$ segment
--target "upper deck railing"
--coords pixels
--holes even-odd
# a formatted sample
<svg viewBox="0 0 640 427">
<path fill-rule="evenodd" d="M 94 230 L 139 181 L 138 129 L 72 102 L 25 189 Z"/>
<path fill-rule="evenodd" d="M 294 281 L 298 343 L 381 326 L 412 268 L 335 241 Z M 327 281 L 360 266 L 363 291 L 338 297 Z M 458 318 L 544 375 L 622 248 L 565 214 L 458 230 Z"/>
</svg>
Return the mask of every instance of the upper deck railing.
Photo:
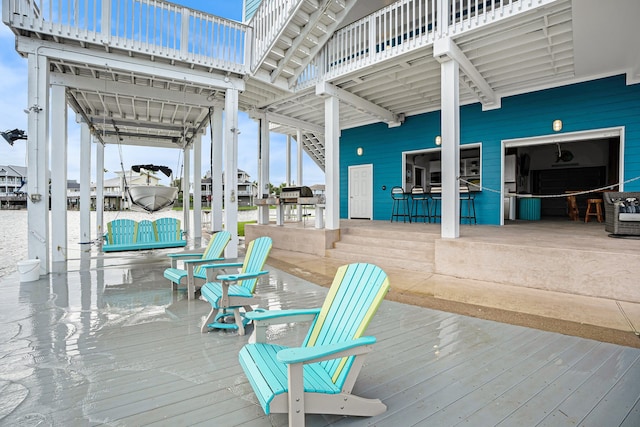
<svg viewBox="0 0 640 427">
<path fill-rule="evenodd" d="M 314 85 L 319 79 L 331 79 L 428 45 L 438 38 L 455 35 L 521 12 L 530 10 L 551 0 L 400 0 L 338 30 L 298 78 L 296 88 L 301 89 Z"/>
<path fill-rule="evenodd" d="M 108 48 L 139 52 L 147 55 L 183 61 L 234 72 L 245 73 L 246 54 L 251 48 L 249 29 L 246 25 L 167 2 L 155 0 L 3 0 L 3 21 L 12 28 L 34 32 L 57 39 L 63 38 L 75 40 L 82 44 L 88 43 L 102 45 Z"/>
<path fill-rule="evenodd" d="M 247 73 L 255 71 L 280 36 L 286 22 L 305 0 L 275 0 L 263 1 L 248 25 L 214 16 L 174 4 L 158 0 L 3 0 L 3 21 L 14 28 L 46 34 L 53 38 L 74 39 L 81 43 L 93 43 L 116 49 L 135 51 L 152 56 L 159 56 L 232 72 Z M 296 89 L 306 88 L 323 79 L 330 79 L 426 46 L 438 38 L 455 35 L 546 4 L 556 0 L 400 0 L 338 30 L 297 79 Z"/>
</svg>

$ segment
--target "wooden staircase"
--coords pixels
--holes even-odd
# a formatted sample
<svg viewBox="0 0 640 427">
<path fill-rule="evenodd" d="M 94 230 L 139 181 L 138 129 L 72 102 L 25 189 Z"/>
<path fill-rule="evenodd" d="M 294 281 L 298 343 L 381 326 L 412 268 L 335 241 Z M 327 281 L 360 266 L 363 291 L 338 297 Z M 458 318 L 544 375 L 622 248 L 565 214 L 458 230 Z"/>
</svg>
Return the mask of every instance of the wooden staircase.
<svg viewBox="0 0 640 427">
<path fill-rule="evenodd" d="M 434 272 L 435 240 L 440 238 L 440 234 L 424 232 L 411 232 L 410 228 L 402 231 L 375 229 L 371 227 L 346 227 L 341 229 L 341 236 L 340 241 L 334 243 L 334 248 L 326 250 L 326 257 L 343 261 L 347 263 L 356 262 L 366 262 L 375 264 L 384 269 L 402 269 L 430 274 Z M 418 227 L 422 224 L 414 224 Z"/>
</svg>

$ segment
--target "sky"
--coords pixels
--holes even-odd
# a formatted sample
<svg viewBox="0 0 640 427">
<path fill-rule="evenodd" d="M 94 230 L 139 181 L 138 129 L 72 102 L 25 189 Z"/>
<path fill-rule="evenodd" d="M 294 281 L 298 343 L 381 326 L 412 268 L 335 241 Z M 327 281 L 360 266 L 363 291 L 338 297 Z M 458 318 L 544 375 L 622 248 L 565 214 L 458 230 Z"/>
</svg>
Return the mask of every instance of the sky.
<svg viewBox="0 0 640 427">
<path fill-rule="evenodd" d="M 15 49 L 15 36 L 6 25 L 0 23 L 0 130 L 22 129 L 27 132 L 27 115 L 23 110 L 27 108 L 27 59 L 20 56 Z M 141 163 L 168 166 L 177 176 L 183 164 L 182 151 L 175 149 L 163 149 L 123 145 L 121 149 L 116 145 L 106 145 L 105 150 L 105 179 L 115 177 L 115 173 L 123 168 L 127 171 L 132 165 Z M 248 172 L 252 181 L 258 181 L 258 154 L 258 124 L 241 111 L 239 115 L 238 158 L 238 168 Z M 219 16 L 240 21 L 242 13 L 242 0 L 178 0 L 172 2 Z M 270 140 L 270 181 L 275 187 L 286 181 L 286 135 L 272 133 Z M 76 122 L 76 114 L 68 108 L 68 156 L 67 179 L 79 181 L 80 176 L 80 126 Z M 12 147 L 2 139 L 0 143 L 0 165 L 27 166 L 26 149 L 26 140 L 17 140 Z M 325 183 L 324 172 L 303 152 L 303 180 L 300 184 L 308 186 Z M 208 131 L 203 137 L 201 175 L 204 176 L 209 169 L 210 136 Z M 296 143 L 292 141 L 291 164 L 291 177 L 295 182 L 297 173 L 297 160 Z M 92 179 L 95 183 L 95 163 L 92 163 Z M 95 162 L 95 146 L 91 161 Z M 169 184 L 168 179 L 163 179 L 162 184 Z M 164 178 L 163 173 L 157 176 Z"/>
</svg>

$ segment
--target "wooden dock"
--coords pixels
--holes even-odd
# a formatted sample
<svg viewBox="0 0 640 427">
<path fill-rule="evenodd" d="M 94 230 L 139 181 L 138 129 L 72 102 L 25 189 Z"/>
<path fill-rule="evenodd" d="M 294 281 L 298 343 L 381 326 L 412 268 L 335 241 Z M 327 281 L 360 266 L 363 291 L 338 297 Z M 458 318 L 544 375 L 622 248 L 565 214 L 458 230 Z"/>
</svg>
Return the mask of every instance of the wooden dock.
<svg viewBox="0 0 640 427">
<path fill-rule="evenodd" d="M 238 362 L 238 352 L 250 337 L 221 331 L 200 334 L 199 327 L 210 306 L 201 300 L 188 301 L 183 293 L 173 291 L 161 273 L 170 264 L 162 251 L 87 256 L 70 262 L 68 272 L 46 276 L 35 282 L 20 283 L 16 275 L 6 276 L 0 285 L 4 292 L 0 304 L 0 355 L 1 425 L 101 426 L 180 426 L 193 425 L 238 426 L 285 426 L 286 415 L 265 416 Z M 307 415 L 307 425 L 444 426 L 640 426 L 640 349 L 616 345 L 385 301 L 367 332 L 379 339 L 355 386 L 354 394 L 379 398 L 389 407 L 386 413 L 372 418 Z M 271 274 L 257 285 L 263 308 L 295 308 L 320 306 L 327 289 L 270 267 Z M 269 330 L 271 340 L 295 346 L 306 333 L 306 325 L 287 325 Z"/>
</svg>

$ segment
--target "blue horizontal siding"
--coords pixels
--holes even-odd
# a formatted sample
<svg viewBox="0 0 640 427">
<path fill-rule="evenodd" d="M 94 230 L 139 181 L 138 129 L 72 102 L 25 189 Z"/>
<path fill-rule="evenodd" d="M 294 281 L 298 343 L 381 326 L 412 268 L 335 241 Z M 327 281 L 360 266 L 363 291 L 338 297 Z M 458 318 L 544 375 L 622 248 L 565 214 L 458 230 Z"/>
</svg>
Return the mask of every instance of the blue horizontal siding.
<svg viewBox="0 0 640 427">
<path fill-rule="evenodd" d="M 484 187 L 499 190 L 501 186 L 500 176 L 501 144 L 502 140 L 548 135 L 552 133 L 551 124 L 556 118 L 563 121 L 563 133 L 621 126 L 625 126 L 625 141 L 624 174 L 625 180 L 640 176 L 640 84 L 626 85 L 624 75 L 607 78 L 504 98 L 500 109 L 483 112 L 480 103 L 461 107 L 460 116 L 460 145 L 482 142 L 482 183 Z M 390 219 L 392 205 L 390 191 L 393 186 L 403 184 L 402 168 L 403 162 L 402 153 L 406 151 L 435 148 L 434 139 L 440 132 L 440 112 L 433 112 L 407 118 L 402 127 L 390 128 L 385 124 L 379 123 L 342 131 L 340 143 L 341 208 L 340 213 L 342 218 L 348 218 L 348 166 L 373 163 L 373 175 L 374 220 Z M 499 224 L 500 197 L 498 193 L 483 191 L 476 200 L 478 222 L 484 224 Z M 640 180 L 626 183 L 625 191 L 640 191 Z M 364 155 L 357 156 L 356 147 L 363 147 Z"/>
</svg>

